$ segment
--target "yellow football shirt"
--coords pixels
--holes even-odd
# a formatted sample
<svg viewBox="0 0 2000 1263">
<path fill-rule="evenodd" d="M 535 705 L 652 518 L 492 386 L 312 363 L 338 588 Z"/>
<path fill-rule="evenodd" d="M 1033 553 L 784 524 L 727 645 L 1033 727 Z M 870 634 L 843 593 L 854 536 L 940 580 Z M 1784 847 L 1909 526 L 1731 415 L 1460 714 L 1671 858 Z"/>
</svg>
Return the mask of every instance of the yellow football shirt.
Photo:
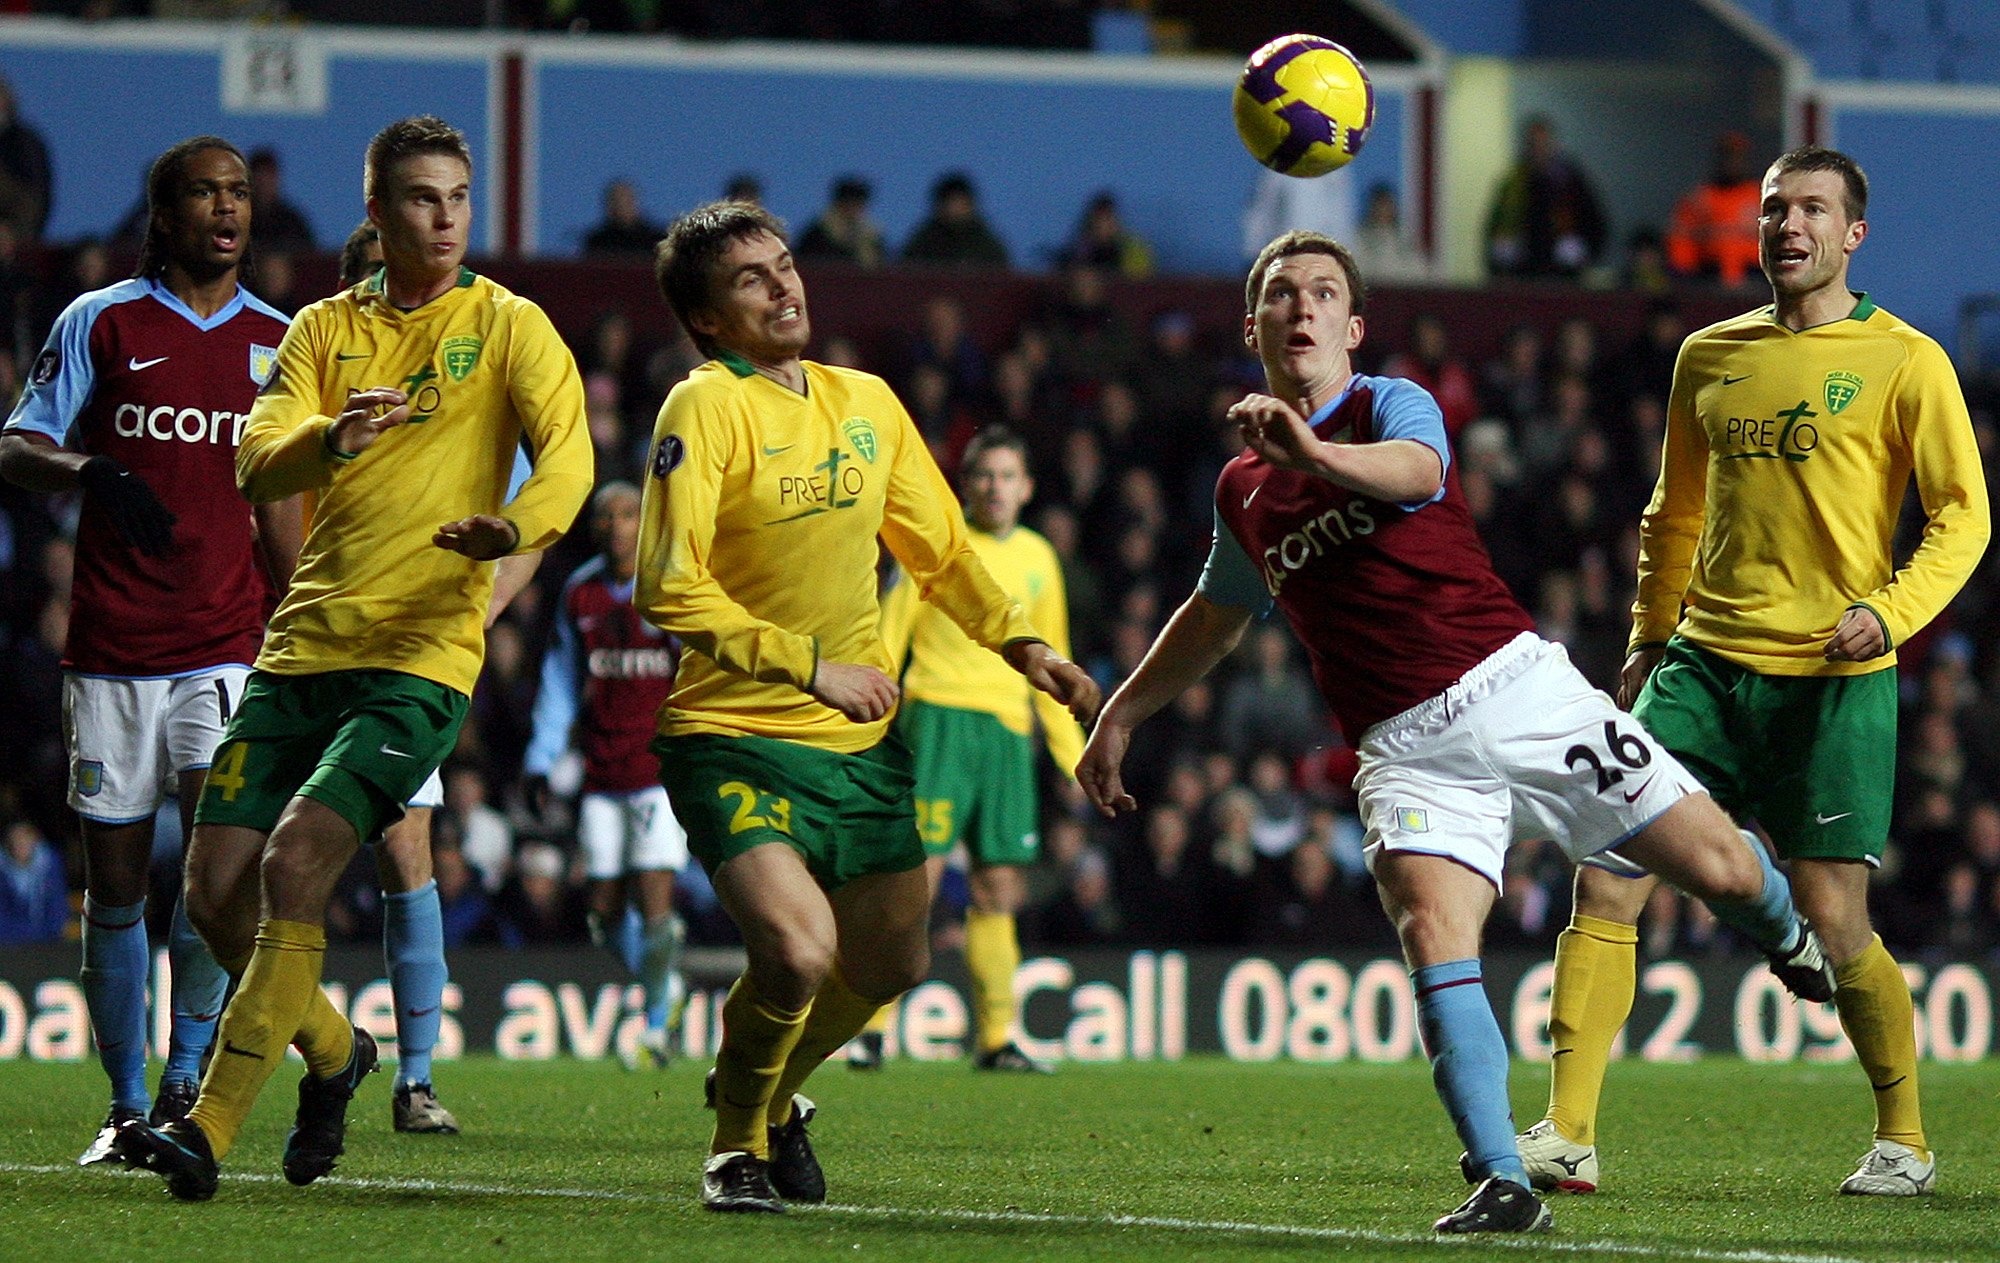
<svg viewBox="0 0 2000 1263">
<path fill-rule="evenodd" d="M 905 698 L 992 715 L 1011 731 L 1029 736 L 1034 718 L 1039 718 L 1052 758 L 1065 773 L 1072 774 L 1086 744 L 1081 727 L 1065 706 L 1030 686 L 997 655 L 972 641 L 956 624 L 918 596 L 916 585 L 903 578 L 883 600 L 882 633 L 891 661 L 900 666 L 909 658 L 901 679 Z M 969 527 L 969 539 L 976 554 L 1004 591 L 1021 603 L 1033 625 L 1058 654 L 1070 656 L 1067 602 L 1059 560 L 1045 537 L 1019 525 L 1003 538 Z"/>
<path fill-rule="evenodd" d="M 1987 493 L 1969 415 L 1952 364 L 1935 341 L 1861 296 L 1852 316 L 1794 333 L 1775 321 L 1770 306 L 1691 334 L 1679 354 L 1670 396 L 1662 471 L 1643 520 L 1632 646 L 1663 642 L 1672 631 L 1755 672 L 1777 675 L 1856 675 L 1892 667 L 1897 646 L 1938 614 L 1959 590 L 1984 551 L 1990 529 Z M 1857 604 L 1875 612 L 1886 629 L 1891 652 L 1865 662 L 1827 662 L 1821 655 L 1845 610 Z M 1890 549 L 1902 499 L 1913 474 L 1927 522 L 1919 548 L 1900 569 Z"/>
<path fill-rule="evenodd" d="M 438 526 L 470 515 L 501 513 L 518 526 L 522 552 L 547 547 L 568 528 L 591 490 L 594 459 L 585 423 L 582 384 L 572 356 L 539 306 L 464 270 L 457 287 L 414 311 L 400 311 L 383 296 L 381 275 L 299 312 L 279 349 L 276 373 L 252 408 L 238 452 L 238 483 L 254 503 L 311 492 L 313 504 L 297 570 L 269 628 L 257 668 L 285 675 L 365 668 L 405 671 L 470 695 L 484 656 L 484 617 L 492 590 L 493 567 L 432 544 Z M 324 441 L 352 391 L 388 385 L 408 392 L 414 413 L 350 462 L 336 461 Z M 511 503 L 505 502 L 516 448 L 524 433 L 534 455 L 534 471 Z"/>
<path fill-rule="evenodd" d="M 892 669 L 879 632 L 876 573 L 878 536 L 931 599 L 981 644 L 995 650 L 1016 639 L 1043 639 L 978 561 L 956 500 L 910 418 L 885 382 L 869 374 L 806 362 L 807 392 L 795 393 L 732 357 L 701 365 L 670 393 L 660 412 L 643 505 L 636 604 L 647 618 L 689 647 L 658 725 L 663 734 L 753 735 L 793 740 L 849 754 L 879 743 L 890 720 L 856 724 L 807 694 L 820 659 Z"/>
</svg>

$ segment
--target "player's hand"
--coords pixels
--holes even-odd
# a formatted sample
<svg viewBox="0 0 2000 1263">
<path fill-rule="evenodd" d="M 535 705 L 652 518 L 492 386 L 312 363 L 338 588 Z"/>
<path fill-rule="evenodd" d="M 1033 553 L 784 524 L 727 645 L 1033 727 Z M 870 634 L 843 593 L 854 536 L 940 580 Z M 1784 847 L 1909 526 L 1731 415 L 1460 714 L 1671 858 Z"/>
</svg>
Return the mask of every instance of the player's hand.
<svg viewBox="0 0 2000 1263">
<path fill-rule="evenodd" d="M 343 409 L 329 430 L 326 442 L 330 450 L 344 456 L 355 456 L 366 450 L 386 431 L 406 422 L 412 412 L 405 392 L 391 387 L 378 387 L 351 393 Z"/>
<path fill-rule="evenodd" d="M 78 470 L 79 482 L 86 497 L 103 511 L 123 541 L 147 557 L 163 557 L 170 551 L 176 516 L 161 503 L 150 486 L 140 477 L 109 456 L 99 455 L 90 458 Z"/>
<path fill-rule="evenodd" d="M 1633 650 L 1622 667 L 1617 691 L 1616 702 L 1621 709 L 1630 710 L 1649 676 L 1663 657 L 1664 649 L 1658 646 L 1648 646 Z"/>
<path fill-rule="evenodd" d="M 809 693 L 817 700 L 857 723 L 874 722 L 887 716 L 896 704 L 899 694 L 898 686 L 888 675 L 871 666 L 822 660 L 817 666 Z"/>
<path fill-rule="evenodd" d="M 1138 804 L 1122 784 L 1121 767 L 1130 739 L 1130 731 L 1118 725 L 1100 722 L 1093 731 L 1076 769 L 1076 780 L 1091 803 L 1108 819 L 1121 813 L 1136 810 Z"/>
<path fill-rule="evenodd" d="M 493 515 L 475 515 L 439 526 L 433 538 L 434 545 L 480 561 L 490 561 L 512 553 L 519 543 L 519 530 L 510 520 Z"/>
<path fill-rule="evenodd" d="M 1880 622 L 1872 612 L 1860 607 L 1851 607 L 1843 613 L 1833 637 L 1823 650 L 1823 655 L 1827 661 L 1866 661 L 1882 655 L 1889 649 Z"/>
<path fill-rule="evenodd" d="M 1007 646 L 1003 653 L 1010 666 L 1022 674 L 1033 687 L 1060 702 L 1087 728 L 1093 721 L 1102 700 L 1100 687 L 1082 668 L 1058 654 L 1045 642 L 1021 640 Z"/>
<path fill-rule="evenodd" d="M 1237 425 L 1242 441 L 1257 455 L 1272 465 L 1308 471 L 1314 467 L 1313 455 L 1320 445 L 1303 415 L 1289 403 L 1269 395 L 1252 393 L 1231 407 L 1226 416 Z"/>
</svg>

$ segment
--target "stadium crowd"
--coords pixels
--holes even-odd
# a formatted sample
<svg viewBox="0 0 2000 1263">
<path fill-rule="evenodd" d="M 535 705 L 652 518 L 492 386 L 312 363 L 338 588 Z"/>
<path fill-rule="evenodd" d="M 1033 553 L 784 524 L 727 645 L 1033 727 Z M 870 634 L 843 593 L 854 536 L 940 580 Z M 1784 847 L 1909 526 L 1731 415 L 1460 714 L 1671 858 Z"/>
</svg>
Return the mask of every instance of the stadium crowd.
<svg viewBox="0 0 2000 1263">
<path fill-rule="evenodd" d="M 1050 539 L 1064 563 L 1076 654 L 1107 691 L 1130 673 L 1207 555 L 1215 477 L 1237 443 L 1223 413 L 1260 380 L 1235 331 L 1171 306 L 1135 325 L 1106 293 L 1118 252 L 1092 252 L 1083 237 L 1049 278 L 1050 301 L 1002 339 L 981 341 L 959 300 L 941 295 L 903 313 L 904 336 L 866 362 L 852 340 L 826 337 L 813 358 L 867 368 L 893 381 L 948 473 L 979 426 L 1000 421 L 1027 439 L 1038 488 L 1026 520 Z M 1290 633 L 1274 621 L 1255 630 L 1221 676 L 1191 690 L 1137 738 L 1126 771 L 1144 810 L 1110 825 L 1045 762 L 1044 860 L 1034 871 L 1021 934 L 1031 949 L 1104 945 L 1322 947 L 1394 944 L 1361 862 L 1361 837 L 1348 787 L 1354 758 L 1327 724 Z M 1456 469 L 1500 574 L 1595 684 L 1614 687 L 1629 627 L 1637 522 L 1657 472 L 1667 384 L 1687 320 L 1662 296 L 1636 341 L 1607 346 L 1587 319 L 1514 327 L 1487 363 L 1459 357 L 1442 320 L 1420 314 L 1403 328 L 1373 329 L 1360 368 L 1418 380 L 1439 398 L 1457 449 Z M 1896 829 L 1874 892 L 1884 937 L 1900 951 L 1980 956 L 2000 952 L 2000 641 L 1993 612 L 1999 588 L 1990 558 L 1944 619 L 1900 650 L 1903 715 Z M 583 944 L 584 886 L 562 766 L 552 796 L 527 791 L 520 771 L 556 593 L 594 547 L 582 522 L 490 632 L 487 659 L 433 827 L 448 943 Z M 80 889 L 80 850 L 65 805 L 60 676 L 77 502 L 0 485 L 0 637 L 12 665 L 0 683 L 0 724 L 10 755 L 0 766 L 0 943 L 75 934 L 66 891 Z M 685 338 L 649 346 L 625 312 L 606 311 L 587 329 L 565 330 L 583 371 L 599 481 L 642 479 L 659 400 L 699 359 Z M 75 294 L 109 282 L 118 250 L 92 242 L 36 254 L 0 233 L 0 305 L 13 316 L 0 360 L 0 396 L 11 402 L 50 323 Z M 1514 849 L 1490 941 L 1545 949 L 1568 919 L 1569 869 L 1553 846 Z M 1700 952 L 1727 942 L 1705 910 L 1663 892 L 1646 919 L 1645 951 Z M 328 925 L 336 941 L 379 938 L 381 905 L 371 861 L 364 853 L 344 883 Z M 694 941 L 723 942 L 734 932 L 693 864 L 679 891 Z M 158 883 L 173 883 L 180 832 L 173 812 L 162 813 Z M 287 311 L 304 301 L 281 264 L 253 284 Z M 1983 452 L 1995 452 L 1991 401 L 1971 390 Z M 937 934 L 952 937 L 963 884 L 941 906 Z"/>
</svg>

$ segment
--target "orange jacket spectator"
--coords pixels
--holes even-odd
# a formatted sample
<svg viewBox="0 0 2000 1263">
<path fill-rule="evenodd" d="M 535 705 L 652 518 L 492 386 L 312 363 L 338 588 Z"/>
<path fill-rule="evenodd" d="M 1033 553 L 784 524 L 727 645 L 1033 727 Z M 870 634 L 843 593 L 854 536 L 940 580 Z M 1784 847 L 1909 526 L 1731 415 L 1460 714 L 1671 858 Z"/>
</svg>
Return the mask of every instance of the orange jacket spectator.
<svg viewBox="0 0 2000 1263">
<path fill-rule="evenodd" d="M 1732 287 L 1759 267 L 1757 221 L 1761 197 L 1761 181 L 1743 170 L 1749 141 L 1738 133 L 1728 133 L 1717 142 L 1716 167 L 1710 178 L 1686 194 L 1676 206 L 1666 244 L 1669 264 L 1679 275 L 1713 277 Z"/>
</svg>

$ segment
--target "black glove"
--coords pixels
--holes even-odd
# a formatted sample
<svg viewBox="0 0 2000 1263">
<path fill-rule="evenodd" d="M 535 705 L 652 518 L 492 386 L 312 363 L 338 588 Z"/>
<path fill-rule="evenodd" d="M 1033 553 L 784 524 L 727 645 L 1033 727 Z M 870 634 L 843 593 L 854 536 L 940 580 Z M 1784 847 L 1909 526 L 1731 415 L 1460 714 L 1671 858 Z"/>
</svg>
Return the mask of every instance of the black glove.
<svg viewBox="0 0 2000 1263">
<path fill-rule="evenodd" d="M 164 557 L 172 546 L 172 529 L 178 518 L 161 503 L 150 486 L 111 457 L 98 455 L 90 458 L 79 470 L 79 481 L 86 495 L 104 511 L 122 539 L 143 554 L 154 557 Z"/>
</svg>

